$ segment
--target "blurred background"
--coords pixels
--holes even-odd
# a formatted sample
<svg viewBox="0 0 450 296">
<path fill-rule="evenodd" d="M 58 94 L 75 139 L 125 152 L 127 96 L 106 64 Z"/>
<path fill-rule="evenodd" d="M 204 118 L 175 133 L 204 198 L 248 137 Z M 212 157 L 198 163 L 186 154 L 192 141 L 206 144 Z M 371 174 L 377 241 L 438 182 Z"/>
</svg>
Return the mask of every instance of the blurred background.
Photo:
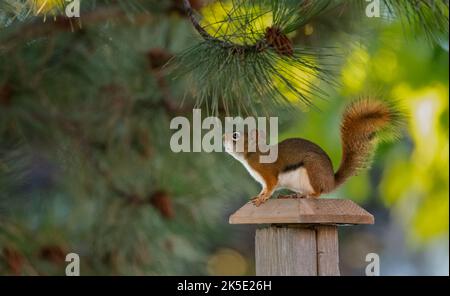
<svg viewBox="0 0 450 296">
<path fill-rule="evenodd" d="M 81 275 L 254 275 L 254 226 L 228 225 L 228 217 L 260 189 L 241 164 L 224 153 L 173 153 L 170 149 L 170 120 L 176 116 L 191 116 L 196 100 L 194 86 L 182 76 L 172 77 L 167 62 L 198 42 L 200 38 L 183 12 L 182 1 L 81 1 L 81 18 L 70 19 L 61 14 L 59 0 L 4 0 L 0 5 L 0 275 L 64 275 L 66 253 L 75 252 L 81 256 Z M 269 115 L 279 117 L 281 138 L 302 137 L 316 142 L 329 154 L 336 168 L 341 158 L 339 123 L 343 108 L 353 99 L 368 95 L 397 101 L 408 118 L 398 141 L 380 145 L 371 169 L 351 179 L 340 189 L 327 197 L 352 199 L 375 216 L 376 225 L 340 227 L 340 261 L 342 275 L 364 275 L 366 253 L 379 253 L 381 275 L 449 275 L 449 57 L 448 36 L 416 20 L 405 21 L 405 17 L 384 12 L 380 19 L 365 16 L 365 0 L 357 5 L 339 4 L 288 34 L 296 47 L 334 48 L 335 83 L 311 81 L 327 93 L 326 98 L 312 100 L 316 108 L 273 109 Z M 233 1 L 191 1 L 192 6 L 204 16 L 204 22 L 212 23 L 233 7 Z M 448 31 L 448 1 L 442 1 L 446 11 Z M 295 96 L 288 95 L 293 106 L 297 104 Z M 238 110 L 230 110 L 232 116 L 238 115 Z"/>
</svg>

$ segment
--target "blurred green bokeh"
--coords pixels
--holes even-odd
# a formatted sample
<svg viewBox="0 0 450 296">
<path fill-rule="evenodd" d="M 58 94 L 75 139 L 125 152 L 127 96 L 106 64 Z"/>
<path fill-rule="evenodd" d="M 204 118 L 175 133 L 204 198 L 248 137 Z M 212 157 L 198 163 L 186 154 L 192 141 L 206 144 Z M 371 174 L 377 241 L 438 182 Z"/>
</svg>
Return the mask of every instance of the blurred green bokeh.
<svg viewBox="0 0 450 296">
<path fill-rule="evenodd" d="M 64 253 L 69 250 L 81 253 L 84 274 L 180 274 L 241 275 L 253 273 L 253 227 L 228 225 L 228 216 L 260 189 L 242 165 L 224 153 L 172 153 L 169 148 L 171 132 L 168 125 L 177 112 L 190 117 L 195 100 L 185 95 L 194 87 L 182 78 L 171 79 L 158 59 L 168 59 L 196 43 L 191 25 L 171 0 L 161 1 L 141 1 L 148 11 L 143 12 L 135 8 L 107 21 L 88 23 L 74 32 L 49 25 L 49 37 L 31 38 L 14 30 L 30 24 L 16 20 L 0 34 L 0 131 L 0 173 L 0 274 L 63 274 Z M 340 49 L 334 58 L 336 83 L 316 82 L 314 76 L 281 61 L 277 67 L 287 69 L 328 93 L 327 100 L 317 98 L 314 102 L 317 109 L 308 109 L 298 101 L 296 93 L 284 88 L 277 77 L 269 78 L 298 110 L 274 109 L 271 116 L 279 116 L 281 138 L 302 137 L 319 144 L 330 156 L 336 169 L 341 159 L 339 128 L 342 111 L 350 101 L 362 96 L 372 96 L 394 101 L 404 110 L 407 119 L 398 141 L 380 144 L 372 168 L 351 179 L 336 192 L 325 196 L 352 199 L 376 216 L 376 225 L 347 228 L 341 232 L 341 263 L 344 274 L 363 274 L 365 253 L 382 252 L 382 270 L 387 274 L 448 274 L 449 192 L 449 69 L 448 35 L 439 43 L 432 42 L 423 34 L 405 25 L 405 20 L 357 18 L 354 22 L 353 14 L 364 13 L 357 7 L 346 6 L 341 17 L 325 15 L 289 34 L 295 46 Z M 206 5 L 201 10 L 208 32 L 226 34 L 230 28 L 219 22 L 233 6 L 229 0 Z M 254 19 L 255 27 L 263 31 L 272 19 L 270 13 Z M 128 1 L 98 1 L 122 10 Z M 308 57 L 310 65 L 321 64 L 321 59 Z M 98 9 L 94 4 L 85 2 L 86 11 Z M 4 84 L 12 90 L 12 99 L 2 88 Z M 233 41 L 242 42 L 240 34 Z M 185 107 L 176 109 L 182 100 Z M 56 5 L 60 0 L 47 2 Z"/>
<path fill-rule="evenodd" d="M 352 44 L 351 50 L 341 72 L 342 87 L 337 90 L 337 94 L 327 102 L 321 102 L 320 106 L 321 112 L 311 111 L 301 118 L 296 126 L 291 127 L 283 134 L 284 138 L 300 135 L 320 144 L 330 155 L 336 167 L 339 163 L 341 156 L 338 133 L 341 112 L 350 99 L 363 96 L 380 97 L 396 101 L 407 116 L 407 122 L 400 141 L 380 146 L 374 164 L 375 169 L 381 169 L 381 174 L 377 193 L 373 191 L 369 173 L 365 173 L 352 179 L 335 195 L 350 198 L 363 203 L 369 196 L 374 194 L 383 201 L 384 205 L 392 209 L 394 215 L 404 227 L 410 239 L 417 243 L 423 242 L 448 233 L 449 209 L 449 176 L 448 99 L 449 93 L 448 50 L 439 46 L 434 47 L 421 40 L 415 40 L 411 35 L 404 38 L 392 37 L 404 35 L 404 29 L 399 22 L 386 27 L 380 35 L 363 43 Z"/>
</svg>

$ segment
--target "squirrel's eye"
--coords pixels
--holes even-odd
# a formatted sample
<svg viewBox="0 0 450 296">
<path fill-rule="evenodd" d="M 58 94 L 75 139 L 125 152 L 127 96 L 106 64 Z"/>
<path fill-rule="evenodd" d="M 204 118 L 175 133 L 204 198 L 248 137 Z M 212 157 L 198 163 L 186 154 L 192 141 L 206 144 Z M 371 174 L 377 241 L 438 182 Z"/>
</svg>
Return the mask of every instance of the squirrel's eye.
<svg viewBox="0 0 450 296">
<path fill-rule="evenodd" d="M 232 135 L 232 139 L 236 141 L 237 140 L 239 139 L 240 135 L 240 133 L 238 132 L 234 132 Z"/>
</svg>

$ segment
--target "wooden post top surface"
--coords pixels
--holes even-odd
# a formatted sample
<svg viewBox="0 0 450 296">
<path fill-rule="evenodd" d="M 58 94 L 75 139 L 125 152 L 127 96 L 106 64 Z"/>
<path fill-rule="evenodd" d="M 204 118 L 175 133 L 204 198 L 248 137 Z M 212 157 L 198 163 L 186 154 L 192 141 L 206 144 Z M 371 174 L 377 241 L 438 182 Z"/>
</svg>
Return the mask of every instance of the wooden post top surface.
<svg viewBox="0 0 450 296">
<path fill-rule="evenodd" d="M 290 198 L 288 199 L 270 199 L 258 207 L 254 206 L 251 202 L 247 203 L 229 217 L 229 224 L 374 224 L 374 217 L 365 210 L 352 201 L 347 199 L 320 199 Z"/>
</svg>

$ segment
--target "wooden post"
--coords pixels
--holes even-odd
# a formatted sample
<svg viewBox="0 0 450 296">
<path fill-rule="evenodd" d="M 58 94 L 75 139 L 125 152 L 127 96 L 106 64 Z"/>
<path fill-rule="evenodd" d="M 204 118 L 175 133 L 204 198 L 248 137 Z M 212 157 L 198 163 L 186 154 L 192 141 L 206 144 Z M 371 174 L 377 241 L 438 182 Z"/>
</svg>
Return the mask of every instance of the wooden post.
<svg viewBox="0 0 450 296">
<path fill-rule="evenodd" d="M 246 204 L 232 215 L 228 221 L 232 224 L 264 224 L 261 228 L 257 229 L 255 237 L 255 251 L 256 275 L 306 275 L 335 276 L 340 275 L 339 266 L 338 225 L 365 224 L 374 224 L 373 216 L 350 200 L 338 199 L 271 199 L 259 207 L 255 207 L 251 202 Z"/>
</svg>

